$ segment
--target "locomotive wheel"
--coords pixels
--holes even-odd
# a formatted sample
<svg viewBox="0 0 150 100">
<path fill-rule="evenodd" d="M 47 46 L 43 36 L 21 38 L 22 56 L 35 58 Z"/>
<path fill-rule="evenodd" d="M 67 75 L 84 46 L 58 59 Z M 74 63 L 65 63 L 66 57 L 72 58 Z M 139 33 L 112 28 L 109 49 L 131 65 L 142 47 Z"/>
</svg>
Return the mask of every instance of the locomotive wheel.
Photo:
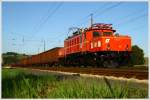
<svg viewBox="0 0 150 100">
<path fill-rule="evenodd" d="M 103 67 L 106 68 L 107 68 L 109 64 L 108 61 L 104 61 L 103 63 Z"/>
<path fill-rule="evenodd" d="M 116 62 L 112 60 L 108 61 L 104 61 L 103 63 L 103 67 L 108 68 L 114 68 L 119 67 L 119 64 Z"/>
<path fill-rule="evenodd" d="M 118 62 L 112 60 L 110 61 L 111 63 L 111 67 L 114 68 L 118 68 L 119 66 Z"/>
</svg>

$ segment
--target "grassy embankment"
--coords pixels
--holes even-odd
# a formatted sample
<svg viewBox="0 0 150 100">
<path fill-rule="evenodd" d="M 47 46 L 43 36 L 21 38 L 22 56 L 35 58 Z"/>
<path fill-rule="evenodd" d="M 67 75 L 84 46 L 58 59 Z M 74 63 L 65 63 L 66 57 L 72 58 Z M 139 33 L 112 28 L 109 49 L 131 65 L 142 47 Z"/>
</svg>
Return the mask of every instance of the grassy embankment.
<svg viewBox="0 0 150 100">
<path fill-rule="evenodd" d="M 2 72 L 2 98 L 148 98 L 148 89 L 130 88 L 128 86 L 128 82 L 126 85 L 122 85 L 118 83 L 114 84 L 112 84 L 106 79 L 99 81 L 101 80 L 96 79 L 82 78 L 74 76 L 75 77 L 69 78 L 64 78 L 61 76 L 46 75 L 38 75 L 28 74 L 24 72 L 26 71 L 15 69 L 3 69 Z"/>
</svg>

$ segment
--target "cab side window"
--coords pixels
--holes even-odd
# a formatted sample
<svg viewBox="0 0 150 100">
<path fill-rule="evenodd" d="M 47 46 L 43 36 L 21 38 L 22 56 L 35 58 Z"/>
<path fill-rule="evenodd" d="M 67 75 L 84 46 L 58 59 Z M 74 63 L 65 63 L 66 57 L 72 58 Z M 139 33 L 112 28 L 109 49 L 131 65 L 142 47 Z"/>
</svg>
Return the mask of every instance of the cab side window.
<svg viewBox="0 0 150 100">
<path fill-rule="evenodd" d="M 95 31 L 93 33 L 93 37 L 99 37 L 101 34 L 99 32 Z"/>
</svg>

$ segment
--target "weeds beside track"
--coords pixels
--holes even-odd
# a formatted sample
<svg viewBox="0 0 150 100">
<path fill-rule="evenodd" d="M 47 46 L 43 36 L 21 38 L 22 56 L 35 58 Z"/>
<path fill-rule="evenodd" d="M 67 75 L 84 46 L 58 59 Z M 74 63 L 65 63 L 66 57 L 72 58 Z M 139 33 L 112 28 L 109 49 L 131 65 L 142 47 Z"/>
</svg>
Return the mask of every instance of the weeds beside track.
<svg viewBox="0 0 150 100">
<path fill-rule="evenodd" d="M 47 75 L 35 75 L 24 72 L 26 71 L 15 69 L 3 69 L 2 72 L 2 98 L 148 98 L 148 89 L 143 88 L 139 88 L 133 87 L 134 88 L 128 87 L 131 84 L 129 83 L 125 83 L 124 85 L 119 83 L 112 84 L 107 78 L 104 78 L 104 80 L 101 80 L 89 78 L 84 78 L 78 77 L 71 79 L 66 78 L 64 79 L 62 75 L 61 77 L 45 74 Z"/>
</svg>

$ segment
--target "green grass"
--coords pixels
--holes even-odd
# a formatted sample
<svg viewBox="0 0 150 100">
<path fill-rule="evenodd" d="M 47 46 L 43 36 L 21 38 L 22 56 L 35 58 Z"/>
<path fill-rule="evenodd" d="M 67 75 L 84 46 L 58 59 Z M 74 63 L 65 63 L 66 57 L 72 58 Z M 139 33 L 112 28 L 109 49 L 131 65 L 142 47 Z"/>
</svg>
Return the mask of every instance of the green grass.
<svg viewBox="0 0 150 100">
<path fill-rule="evenodd" d="M 102 80 L 90 78 L 82 78 L 78 77 L 68 78 L 63 79 L 63 77 L 61 78 L 56 77 L 58 76 L 46 75 L 38 75 L 28 74 L 21 70 L 15 69 L 3 69 L 2 72 L 2 98 L 148 98 L 148 89 L 131 88 L 131 86 L 129 89 L 129 83 L 127 83 L 123 85 L 119 83 L 112 84 L 109 80 L 106 79 Z"/>
<path fill-rule="evenodd" d="M 2 97 L 5 98 L 34 98 L 43 97 L 42 93 L 47 86 L 48 86 L 49 82 L 51 83 L 51 82 L 56 80 L 56 78 L 52 76 L 48 75 L 37 76 L 32 74 L 25 74 L 22 70 L 14 69 L 8 70 L 10 69 L 4 69 L 2 73 Z M 7 76 L 11 75 L 10 76 L 10 77 Z"/>
<path fill-rule="evenodd" d="M 57 89 L 56 87 L 55 91 L 53 91 L 49 97 L 62 98 L 146 98 L 148 94 L 148 92 L 147 90 L 131 88 L 128 88 L 128 83 L 126 83 L 123 87 L 121 84 L 117 83 L 109 86 L 106 82 L 102 80 L 102 81 L 94 79 L 80 78 L 82 79 L 72 80 L 64 80 L 60 83 L 56 84 Z"/>
</svg>

